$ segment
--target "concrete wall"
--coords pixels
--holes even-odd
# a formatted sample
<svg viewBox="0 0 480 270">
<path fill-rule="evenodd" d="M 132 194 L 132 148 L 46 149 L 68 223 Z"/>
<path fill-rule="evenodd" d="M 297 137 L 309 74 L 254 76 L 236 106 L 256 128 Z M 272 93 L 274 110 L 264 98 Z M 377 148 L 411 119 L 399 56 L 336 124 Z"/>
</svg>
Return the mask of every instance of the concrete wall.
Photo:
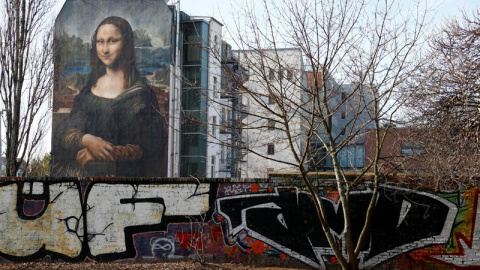
<svg viewBox="0 0 480 270">
<path fill-rule="evenodd" d="M 137 262 L 188 260 L 200 255 L 217 262 L 228 261 L 251 264 L 302 267 L 330 268 L 335 261 L 315 215 L 313 203 L 307 193 L 295 188 L 286 188 L 262 181 L 237 183 L 223 182 L 190 182 L 184 179 L 136 181 L 99 179 L 95 181 L 72 179 L 57 180 L 15 181 L 4 180 L 0 181 L 0 262 L 19 262 L 43 259 L 48 256 L 55 260 L 82 262 L 87 258 L 99 261 L 131 260 Z M 375 209 L 370 240 L 361 255 L 362 267 L 397 269 L 437 269 L 443 267 L 480 267 L 480 226 L 478 220 L 478 188 L 460 192 L 435 194 L 387 186 L 383 186 Z M 339 246 L 343 243 L 343 220 L 337 192 L 326 187 L 321 193 L 333 232 L 338 239 Z M 369 191 L 353 193 L 352 202 L 353 220 L 355 234 L 359 232 L 369 196 Z"/>
</svg>

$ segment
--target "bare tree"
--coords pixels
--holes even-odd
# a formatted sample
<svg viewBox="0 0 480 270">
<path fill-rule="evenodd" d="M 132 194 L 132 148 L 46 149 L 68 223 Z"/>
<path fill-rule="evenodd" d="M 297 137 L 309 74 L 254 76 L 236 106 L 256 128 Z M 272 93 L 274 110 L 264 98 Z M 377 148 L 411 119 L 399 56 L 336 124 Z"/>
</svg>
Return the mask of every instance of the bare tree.
<svg viewBox="0 0 480 270">
<path fill-rule="evenodd" d="M 414 84 L 410 86 L 411 96 L 412 118 L 417 128 L 417 132 L 413 134 L 413 138 L 424 145 L 425 152 L 422 163 L 427 177 L 432 180 L 429 184 L 438 188 L 457 188 L 463 185 L 478 185 L 478 169 L 480 165 L 478 158 L 480 151 L 480 44 L 480 10 L 477 9 L 470 14 L 464 13 L 460 20 L 454 19 L 448 22 L 432 36 L 429 42 L 428 65 L 416 73 Z"/>
<path fill-rule="evenodd" d="M 4 113 L 4 122 L 6 126 L 6 156 L 7 160 L 6 169 L 7 176 L 15 175 L 22 160 L 29 160 L 40 143 L 46 132 L 47 113 L 45 108 L 48 103 L 48 99 L 52 85 L 52 40 L 51 25 L 48 21 L 48 13 L 52 6 L 52 1 L 46 0 L 8 0 L 1 3 L 0 35 L 0 94 Z"/>
<path fill-rule="evenodd" d="M 418 8 L 407 11 L 396 1 L 374 1 L 322 0 L 273 1 L 263 0 L 255 3 L 261 6 L 254 7 L 247 3 L 238 8 L 242 11 L 236 20 L 236 27 L 227 29 L 240 49 L 237 54 L 241 64 L 248 69 L 249 79 L 246 83 L 239 82 L 244 107 L 242 124 L 247 155 L 283 164 L 286 169 L 294 169 L 299 172 L 314 202 L 322 228 L 333 251 L 343 269 L 359 269 L 362 265 L 360 256 L 369 235 L 372 214 L 382 180 L 378 160 L 386 132 L 379 131 L 392 126 L 398 111 L 405 101 L 405 96 L 399 94 L 398 89 L 410 80 L 410 74 L 420 67 L 417 57 L 422 39 L 425 12 Z M 313 184 L 316 169 L 328 159 L 335 176 L 335 186 L 339 193 L 344 222 L 342 245 L 339 246 L 332 232 L 327 215 L 317 189 Z M 343 150 L 361 141 L 367 126 L 375 130 L 375 157 L 363 167 L 355 178 L 347 177 L 340 159 Z M 360 183 L 373 191 L 362 230 L 359 234 L 352 231 L 350 203 L 350 195 Z M 293 62 L 295 58 L 304 63 L 313 74 L 311 84 L 307 88 L 305 73 Z M 368 170 L 373 170 L 373 181 L 368 183 L 362 182 L 363 177 Z M 284 153 L 288 151 L 288 156 L 276 155 L 277 149 Z M 283 50 L 292 46 L 295 50 Z"/>
<path fill-rule="evenodd" d="M 46 177 L 50 176 L 51 172 L 50 168 L 51 162 L 51 154 L 48 153 L 41 157 L 34 158 L 30 163 L 31 163 L 31 170 L 28 176 L 31 177 Z"/>
</svg>

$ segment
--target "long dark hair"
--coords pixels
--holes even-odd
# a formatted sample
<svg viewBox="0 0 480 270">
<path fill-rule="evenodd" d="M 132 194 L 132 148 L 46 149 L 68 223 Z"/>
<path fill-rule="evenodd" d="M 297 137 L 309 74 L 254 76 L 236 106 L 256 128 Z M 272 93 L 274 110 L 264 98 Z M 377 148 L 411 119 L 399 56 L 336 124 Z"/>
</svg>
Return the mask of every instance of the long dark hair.
<svg viewBox="0 0 480 270">
<path fill-rule="evenodd" d="M 135 65 L 136 65 L 136 60 L 134 46 L 134 35 L 130 24 L 124 19 L 120 17 L 112 16 L 104 19 L 97 27 L 92 37 L 90 52 L 90 65 L 92 70 L 89 81 L 89 85 L 93 85 L 96 84 L 97 80 L 106 73 L 106 67 L 98 57 L 96 49 L 97 37 L 98 30 L 102 25 L 111 24 L 116 26 L 122 34 L 122 40 L 123 44 L 120 56 L 116 63 L 117 67 L 123 70 L 124 74 L 124 87 L 127 88 L 135 80 L 138 75 Z"/>
</svg>

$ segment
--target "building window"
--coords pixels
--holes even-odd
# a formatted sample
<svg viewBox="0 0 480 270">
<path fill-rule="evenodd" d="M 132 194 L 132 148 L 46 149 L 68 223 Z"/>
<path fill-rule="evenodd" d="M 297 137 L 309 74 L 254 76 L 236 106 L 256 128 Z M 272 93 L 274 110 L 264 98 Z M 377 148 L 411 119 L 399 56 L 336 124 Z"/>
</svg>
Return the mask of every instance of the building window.
<svg viewBox="0 0 480 270">
<path fill-rule="evenodd" d="M 200 44 L 187 44 L 183 46 L 187 47 L 186 48 L 184 52 L 184 59 L 185 63 L 191 64 L 200 63 L 202 55 L 202 49 Z"/>
<path fill-rule="evenodd" d="M 269 80 L 274 80 L 275 78 L 275 73 L 274 69 L 270 68 L 269 69 Z"/>
<path fill-rule="evenodd" d="M 193 133 L 200 132 L 201 127 L 202 123 L 200 119 L 200 113 L 197 111 L 184 111 L 184 116 L 183 114 L 181 124 L 182 130 L 186 133 Z"/>
<path fill-rule="evenodd" d="M 202 56 L 202 39 L 201 35 L 202 33 L 202 29 L 201 24 L 183 24 L 184 40 L 184 52 L 183 59 L 185 64 L 197 64 L 201 62 Z"/>
<path fill-rule="evenodd" d="M 216 34 L 214 37 L 214 53 L 219 53 L 219 44 L 218 37 Z"/>
<path fill-rule="evenodd" d="M 346 127 L 345 127 L 341 130 L 340 135 L 345 135 L 346 133 L 345 134 Z"/>
<path fill-rule="evenodd" d="M 229 81 L 229 76 L 225 73 L 226 74 L 222 74 L 221 77 L 221 89 L 226 89 Z"/>
<path fill-rule="evenodd" d="M 271 130 L 275 129 L 275 120 L 271 119 L 266 120 L 268 121 L 268 129 Z"/>
<path fill-rule="evenodd" d="M 347 93 L 343 92 L 341 94 L 341 100 L 344 101 L 346 100 L 346 94 Z"/>
<path fill-rule="evenodd" d="M 293 71 L 289 69 L 287 71 L 287 80 L 292 81 L 293 81 Z"/>
<path fill-rule="evenodd" d="M 225 108 L 222 108 L 221 122 L 220 131 L 221 132 L 226 132 L 227 120 L 227 113 Z"/>
<path fill-rule="evenodd" d="M 274 155 L 275 151 L 274 148 L 274 144 L 268 144 L 267 149 L 267 154 L 270 155 Z"/>
<path fill-rule="evenodd" d="M 202 25 L 197 23 L 198 24 L 183 24 L 184 39 L 184 43 L 201 43 L 202 41 L 201 35 L 202 31 Z"/>
<path fill-rule="evenodd" d="M 402 142 L 401 143 L 401 153 L 402 155 L 419 154 L 423 154 L 426 152 L 423 143 L 411 141 L 404 141 Z"/>
<path fill-rule="evenodd" d="M 201 68 L 199 67 L 185 67 L 183 71 L 183 76 L 184 74 L 183 81 L 183 86 L 186 87 L 199 87 L 201 82 Z"/>
<path fill-rule="evenodd" d="M 222 163 L 226 162 L 225 161 L 225 147 L 222 143 L 221 148 L 221 154 L 220 158 Z"/>
<path fill-rule="evenodd" d="M 227 154 L 226 155 L 226 162 L 229 164 L 231 164 L 231 151 L 229 146 L 227 144 L 226 150 Z"/>
<path fill-rule="evenodd" d="M 213 94 L 214 98 L 217 92 L 217 87 L 218 81 L 217 77 L 214 76 L 213 79 Z"/>
<path fill-rule="evenodd" d="M 347 145 L 339 151 L 338 155 L 339 163 L 340 161 L 340 166 L 346 168 L 359 168 L 364 167 L 364 146 L 362 145 Z"/>
<path fill-rule="evenodd" d="M 346 113 L 347 115 L 346 111 L 342 111 L 341 114 L 341 119 L 346 119 Z"/>
<path fill-rule="evenodd" d="M 216 116 L 213 116 L 212 123 L 212 136 L 215 137 L 216 137 L 216 130 L 217 120 Z"/>
<path fill-rule="evenodd" d="M 278 79 L 281 80 L 284 78 L 284 72 L 283 68 L 280 67 L 278 71 Z"/>
</svg>

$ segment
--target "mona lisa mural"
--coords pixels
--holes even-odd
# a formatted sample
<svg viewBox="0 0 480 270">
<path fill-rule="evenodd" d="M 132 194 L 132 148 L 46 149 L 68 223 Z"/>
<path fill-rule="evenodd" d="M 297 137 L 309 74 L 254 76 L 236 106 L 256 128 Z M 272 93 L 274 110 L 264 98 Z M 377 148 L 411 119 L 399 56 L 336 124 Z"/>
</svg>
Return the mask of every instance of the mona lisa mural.
<svg viewBox="0 0 480 270">
<path fill-rule="evenodd" d="M 56 20 L 55 29 L 55 86 L 53 101 L 52 172 L 53 176 L 104 176 L 127 177 L 166 177 L 167 151 L 167 131 L 171 26 L 172 14 L 164 0 L 145 0 L 141 1 L 123 0 L 67 0 Z"/>
</svg>

